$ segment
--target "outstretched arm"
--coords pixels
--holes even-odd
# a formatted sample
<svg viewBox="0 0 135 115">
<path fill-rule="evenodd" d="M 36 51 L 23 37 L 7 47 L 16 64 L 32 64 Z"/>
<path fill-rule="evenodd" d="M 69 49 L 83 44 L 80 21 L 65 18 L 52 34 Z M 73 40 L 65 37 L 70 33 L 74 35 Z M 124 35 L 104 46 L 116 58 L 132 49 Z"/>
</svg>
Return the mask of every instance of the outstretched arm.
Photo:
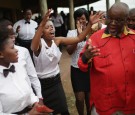
<svg viewBox="0 0 135 115">
<path fill-rule="evenodd" d="M 105 12 L 97 12 L 94 16 L 93 13 L 91 13 L 90 18 L 90 20 L 85 30 L 80 34 L 76 37 L 67 37 L 65 40 L 65 37 L 56 37 L 56 43 L 59 43 L 56 45 L 62 44 L 60 43 L 67 45 L 68 45 L 72 44 L 77 43 L 84 40 L 87 35 L 91 32 L 91 26 L 95 23 L 97 23 L 100 19 L 100 18 L 103 14 Z"/>
<path fill-rule="evenodd" d="M 32 40 L 31 46 L 31 50 L 36 54 L 39 54 L 41 46 L 40 39 L 41 38 L 43 29 L 47 21 L 48 20 L 51 13 L 52 9 L 49 9 L 45 15 L 43 19 L 39 25 L 39 26 Z"/>
</svg>

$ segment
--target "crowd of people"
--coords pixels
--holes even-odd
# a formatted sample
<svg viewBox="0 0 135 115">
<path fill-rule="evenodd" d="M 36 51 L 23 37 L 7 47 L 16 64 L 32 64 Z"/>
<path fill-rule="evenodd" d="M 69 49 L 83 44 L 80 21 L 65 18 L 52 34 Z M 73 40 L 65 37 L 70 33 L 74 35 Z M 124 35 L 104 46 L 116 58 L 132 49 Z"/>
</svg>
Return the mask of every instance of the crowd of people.
<svg viewBox="0 0 135 115">
<path fill-rule="evenodd" d="M 84 110 L 87 115 L 135 115 L 135 89 L 134 91 L 135 83 L 135 69 L 134 71 L 135 63 L 135 9 L 129 9 L 129 6 L 125 3 L 119 2 L 112 5 L 108 12 L 106 13 L 100 11 L 96 13 L 92 11 L 89 13 L 86 9 L 82 8 L 79 9 L 74 12 L 75 28 L 74 30 L 68 30 L 67 35 L 62 37 L 63 30 L 62 28 L 65 19 L 61 18 L 63 14 L 59 15 L 56 8 L 54 14 L 51 14 L 52 10 L 50 8 L 39 24 L 31 19 L 32 13 L 31 9 L 26 9 L 24 12 L 24 18 L 13 24 L 8 20 L 4 19 L 0 19 L 0 84 L 1 88 L 0 93 L 0 115 L 59 115 L 70 115 L 64 90 L 62 85 L 59 64 L 62 54 L 60 45 L 66 45 L 66 49 L 71 57 L 71 82 L 75 97 L 75 102 L 78 114 L 79 115 L 85 115 Z"/>
</svg>

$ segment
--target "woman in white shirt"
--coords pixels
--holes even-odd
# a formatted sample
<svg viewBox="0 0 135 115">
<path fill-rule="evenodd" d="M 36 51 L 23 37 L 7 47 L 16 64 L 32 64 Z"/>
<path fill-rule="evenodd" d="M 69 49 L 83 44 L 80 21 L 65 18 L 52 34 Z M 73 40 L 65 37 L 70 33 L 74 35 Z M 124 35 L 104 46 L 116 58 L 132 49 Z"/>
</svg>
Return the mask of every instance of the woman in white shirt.
<svg viewBox="0 0 135 115">
<path fill-rule="evenodd" d="M 89 104 L 89 98 L 90 84 L 89 72 L 82 72 L 79 68 L 77 63 L 78 61 L 79 55 L 83 48 L 86 43 L 86 39 L 82 41 L 73 45 L 68 45 L 67 47 L 67 51 L 71 56 L 71 81 L 73 90 L 75 95 L 76 101 L 76 107 L 79 115 L 84 115 L 84 103 L 86 106 L 87 115 L 91 114 L 90 113 Z M 74 18 L 76 26 L 77 29 L 68 31 L 67 36 L 68 37 L 75 37 L 79 34 L 85 29 L 87 24 L 89 20 L 89 14 L 87 10 L 83 8 L 79 8 L 81 9 L 77 9 L 74 13 Z M 77 26 L 81 26 L 81 30 L 78 29 L 79 27 Z M 79 25 L 78 23 L 79 21 Z"/>
<path fill-rule="evenodd" d="M 41 107 L 42 106 L 38 104 L 39 100 L 35 95 L 32 90 L 31 86 L 29 85 L 29 81 L 28 76 L 26 70 L 21 64 L 15 62 L 18 62 L 18 53 L 17 49 L 15 49 L 13 40 L 9 37 L 9 36 L 11 32 L 9 28 L 13 26 L 9 25 L 7 27 L 3 26 L 2 22 L 0 20 L 0 115 L 10 115 L 14 114 L 31 115 L 46 115 L 46 113 L 37 111 L 37 107 Z"/>
<path fill-rule="evenodd" d="M 46 17 L 42 20 L 36 33 L 32 41 L 31 48 L 32 49 L 34 53 L 34 57 L 35 67 L 39 78 L 41 83 L 42 94 L 44 99 L 44 104 L 53 109 L 54 110 L 54 114 L 58 114 L 59 113 L 62 115 L 69 115 L 69 113 L 67 107 L 66 100 L 62 85 L 60 77 L 60 71 L 58 63 L 59 63 L 61 55 L 61 53 L 58 47 L 60 45 L 58 44 L 63 44 L 67 45 L 76 43 L 82 41 L 89 32 L 90 30 L 91 32 L 91 24 L 98 22 L 102 14 L 103 13 L 99 12 L 95 15 L 91 15 L 90 20 L 90 24 L 89 22 L 86 30 L 85 30 L 79 35 L 75 37 L 65 39 L 65 37 L 55 37 L 55 29 L 53 24 L 51 20 L 46 20 Z M 50 11 L 49 9 L 48 14 L 50 14 L 51 10 Z M 43 36 L 43 38 L 40 37 Z"/>
</svg>

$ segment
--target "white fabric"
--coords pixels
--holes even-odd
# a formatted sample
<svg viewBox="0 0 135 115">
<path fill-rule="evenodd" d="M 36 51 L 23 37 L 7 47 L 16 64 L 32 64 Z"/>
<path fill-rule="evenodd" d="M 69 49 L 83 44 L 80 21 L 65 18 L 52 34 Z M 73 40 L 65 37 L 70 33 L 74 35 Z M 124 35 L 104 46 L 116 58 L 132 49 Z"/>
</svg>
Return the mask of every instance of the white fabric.
<svg viewBox="0 0 135 115">
<path fill-rule="evenodd" d="M 54 25 L 55 27 L 59 27 L 62 26 L 63 22 L 64 23 L 62 16 L 60 14 L 55 17 L 53 16 L 51 17 Z"/>
<path fill-rule="evenodd" d="M 108 27 L 107 26 L 107 25 L 100 23 L 102 24 L 101 29 Z"/>
<path fill-rule="evenodd" d="M 87 41 L 81 41 L 83 42 L 79 42 L 77 45 L 77 47 L 73 54 L 72 53 L 71 65 L 76 68 L 79 68 L 77 63 L 78 61 L 79 55 L 83 48 L 86 42 Z M 75 30 L 69 30 L 67 34 L 67 37 L 76 37 L 77 35 L 77 29 Z"/>
<path fill-rule="evenodd" d="M 30 24 L 25 24 L 26 21 L 23 19 L 21 20 L 20 20 L 14 24 L 13 28 L 14 30 L 14 32 L 16 32 L 16 28 L 20 25 L 20 30 L 18 34 L 19 38 L 23 40 L 30 40 L 34 37 L 36 29 L 38 25 L 37 22 L 36 22 L 32 20 L 30 20 Z"/>
<path fill-rule="evenodd" d="M 35 64 L 36 71 L 38 75 L 38 77 L 42 79 L 45 78 L 52 77 L 58 74 L 60 71 L 58 63 L 59 63 L 61 57 L 61 53 L 59 49 L 56 44 L 55 44 L 53 40 L 52 39 L 52 43 L 51 47 L 48 47 L 44 40 L 44 39 L 41 38 L 41 43 L 42 45 L 40 53 L 38 56 L 35 56 L 33 53 L 33 56 Z"/>
<path fill-rule="evenodd" d="M 15 48 L 18 50 L 18 54 L 19 58 L 18 61 L 21 65 L 22 64 L 23 67 L 27 69 L 26 70 L 30 80 L 30 85 L 32 85 L 35 91 L 37 96 L 40 98 L 42 98 L 41 89 L 41 87 L 39 79 L 38 79 L 36 71 L 31 58 L 29 52 L 26 48 L 20 46 L 16 46 L 15 44 Z"/>
<path fill-rule="evenodd" d="M 92 106 L 91 115 L 99 115 L 96 111 L 96 109 L 97 108 L 93 107 Z"/>
<path fill-rule="evenodd" d="M 37 97 L 34 94 L 31 87 L 29 86 L 28 81 L 27 73 L 25 68 L 19 65 L 19 63 L 15 63 L 15 71 L 17 72 L 11 73 L 13 72 L 9 72 L 8 76 L 6 77 L 3 76 L 3 69 L 7 69 L 6 67 L 0 66 L 0 115 L 10 115 L 10 113 L 14 113 L 23 110 L 25 107 L 33 105 L 34 103 L 39 101 Z"/>
</svg>

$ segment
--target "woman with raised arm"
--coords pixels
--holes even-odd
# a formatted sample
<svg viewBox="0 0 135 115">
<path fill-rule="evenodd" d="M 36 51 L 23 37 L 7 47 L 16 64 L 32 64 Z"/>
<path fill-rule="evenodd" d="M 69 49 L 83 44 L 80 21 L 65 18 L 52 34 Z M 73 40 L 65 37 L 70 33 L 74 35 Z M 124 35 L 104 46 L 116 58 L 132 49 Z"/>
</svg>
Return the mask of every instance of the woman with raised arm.
<svg viewBox="0 0 135 115">
<path fill-rule="evenodd" d="M 98 22 L 100 17 L 102 16 L 102 12 L 98 12 L 97 14 L 93 15 L 90 16 L 90 20 L 87 27 L 82 33 L 75 37 L 70 38 L 70 37 L 65 39 L 65 37 L 55 37 L 55 29 L 53 24 L 51 20 L 47 19 L 50 14 L 51 10 L 49 10 L 41 22 L 37 31 L 32 41 L 31 48 L 33 50 L 34 54 L 34 58 L 35 66 L 38 76 L 40 80 L 41 84 L 42 93 L 44 100 L 43 100 L 46 105 L 54 110 L 54 114 L 58 114 L 59 113 L 62 115 L 69 115 L 64 91 L 62 85 L 60 77 L 60 71 L 58 63 L 59 63 L 61 57 L 61 53 L 58 47 L 60 45 L 58 44 L 63 44 L 67 45 L 77 43 L 83 40 L 87 34 L 91 31 L 91 25 L 94 23 Z"/>
</svg>

